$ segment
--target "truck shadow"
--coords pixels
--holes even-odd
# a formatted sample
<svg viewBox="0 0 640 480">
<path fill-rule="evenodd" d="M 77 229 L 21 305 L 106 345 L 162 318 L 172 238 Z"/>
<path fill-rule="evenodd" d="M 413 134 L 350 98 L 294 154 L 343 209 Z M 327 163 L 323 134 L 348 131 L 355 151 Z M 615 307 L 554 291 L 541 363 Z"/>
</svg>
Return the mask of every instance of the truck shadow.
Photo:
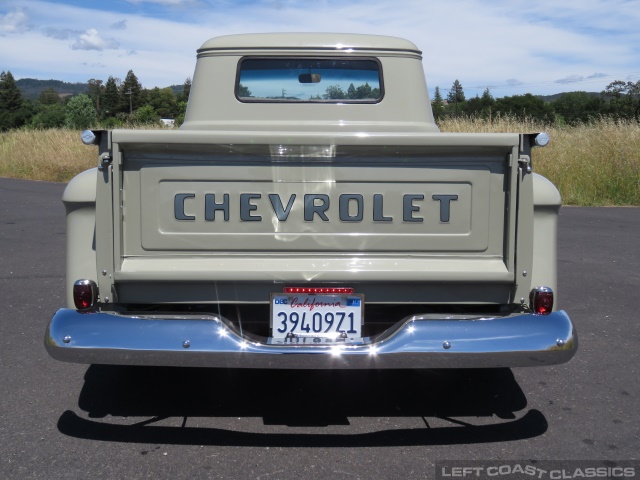
<svg viewBox="0 0 640 480">
<path fill-rule="evenodd" d="M 79 401 L 79 408 L 86 412 L 88 418 L 67 410 L 58 421 L 59 432 L 72 437 L 116 442 L 197 445 L 330 447 L 335 446 L 393 446 L 467 444 L 511 441 L 539 436 L 547 430 L 548 425 L 543 413 L 532 409 L 516 418 L 515 412 L 525 409 L 527 402 L 510 369 L 472 370 L 381 370 L 342 371 L 189 369 L 105 366 L 93 365 L 87 370 Z M 187 426 L 187 419 L 196 417 L 213 419 L 262 417 L 263 423 L 255 431 Z M 415 417 L 416 428 L 384 428 L 385 421 L 371 422 L 375 431 L 367 433 L 350 433 L 349 418 L 387 419 L 393 417 Z M 136 423 L 115 421 L 115 417 L 142 417 L 147 419 Z M 175 417 L 182 426 L 157 425 Z M 285 427 L 326 427 L 322 430 L 295 429 Z"/>
</svg>

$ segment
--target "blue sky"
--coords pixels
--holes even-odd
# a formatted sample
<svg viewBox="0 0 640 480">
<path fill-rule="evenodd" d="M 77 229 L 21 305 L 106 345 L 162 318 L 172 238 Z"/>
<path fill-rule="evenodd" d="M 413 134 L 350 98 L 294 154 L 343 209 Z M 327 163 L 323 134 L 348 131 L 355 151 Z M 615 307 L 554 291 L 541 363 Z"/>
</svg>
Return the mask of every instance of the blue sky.
<svg viewBox="0 0 640 480">
<path fill-rule="evenodd" d="M 640 81 L 640 0 L 384 0 L 112 0 L 108 1 L 76 0 L 0 0 L 0 70 L 10 70 L 16 78 L 34 78 L 84 82 L 91 78 L 106 80 L 109 75 L 123 79 L 131 68 L 146 88 L 181 84 L 193 74 L 196 49 L 210 37 L 228 34 L 279 31 L 319 31 L 378 34 L 404 37 L 415 43 L 423 52 L 425 72 L 431 93 L 437 84 L 444 94 L 457 78 L 469 98 L 489 87 L 495 97 L 528 93 L 543 95 L 575 90 L 600 91 L 613 80 Z"/>
</svg>

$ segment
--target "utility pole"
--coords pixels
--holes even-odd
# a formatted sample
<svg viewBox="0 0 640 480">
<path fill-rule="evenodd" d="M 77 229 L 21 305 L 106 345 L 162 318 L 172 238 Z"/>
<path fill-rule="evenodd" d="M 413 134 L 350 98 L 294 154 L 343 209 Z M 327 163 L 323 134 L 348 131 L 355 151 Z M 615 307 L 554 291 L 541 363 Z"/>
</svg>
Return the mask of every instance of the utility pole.
<svg viewBox="0 0 640 480">
<path fill-rule="evenodd" d="M 130 114 L 132 114 L 132 90 L 130 89 L 124 93 L 127 95 L 129 95 L 130 109 Z"/>
</svg>

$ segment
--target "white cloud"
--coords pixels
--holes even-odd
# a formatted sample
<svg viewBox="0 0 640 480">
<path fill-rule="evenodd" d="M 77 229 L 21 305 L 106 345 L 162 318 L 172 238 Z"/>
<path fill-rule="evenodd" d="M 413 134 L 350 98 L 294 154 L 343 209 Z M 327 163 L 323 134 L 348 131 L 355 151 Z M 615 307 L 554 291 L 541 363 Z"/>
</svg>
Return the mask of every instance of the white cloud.
<svg viewBox="0 0 640 480">
<path fill-rule="evenodd" d="M 109 49 L 116 49 L 120 46 L 114 39 L 105 39 L 101 37 L 96 29 L 89 29 L 78 37 L 75 43 L 71 45 L 71 49 L 76 50 L 97 50 L 99 51 Z"/>
<path fill-rule="evenodd" d="M 24 9 L 16 8 L 14 10 L 0 16 L 0 34 L 10 34 L 21 33 L 29 30 L 29 18 Z"/>
<path fill-rule="evenodd" d="M 614 79 L 640 78 L 640 12 L 636 1 L 614 0 L 538 0 L 532 3 L 521 0 L 459 0 L 454 11 L 448 0 L 353 0 L 349 2 L 333 0 L 245 0 L 239 3 L 231 0 L 127 0 L 136 6 L 114 11 L 119 3 L 102 2 L 99 7 L 83 8 L 46 0 L 0 0 L 0 21 L 6 21 L 9 12 L 28 12 L 29 16 L 21 25 L 31 25 L 31 30 L 0 38 L 2 61 L 16 74 L 48 78 L 54 75 L 63 80 L 83 81 L 89 78 L 123 77 L 131 68 L 146 88 L 182 83 L 193 71 L 196 49 L 210 37 L 227 34 L 275 31 L 326 31 L 390 35 L 407 38 L 423 50 L 425 73 L 430 86 L 447 90 L 457 77 L 463 85 L 468 98 L 480 93 L 489 85 L 494 96 L 526 93 L 547 94 L 579 88 L 597 91 Z M 100 57 L 100 65 L 95 65 L 96 50 Z M 42 35 L 48 35 L 48 42 L 42 42 Z M 137 52 L 134 61 L 130 52 Z M 98 18 L 100 34 L 96 29 Z"/>
</svg>

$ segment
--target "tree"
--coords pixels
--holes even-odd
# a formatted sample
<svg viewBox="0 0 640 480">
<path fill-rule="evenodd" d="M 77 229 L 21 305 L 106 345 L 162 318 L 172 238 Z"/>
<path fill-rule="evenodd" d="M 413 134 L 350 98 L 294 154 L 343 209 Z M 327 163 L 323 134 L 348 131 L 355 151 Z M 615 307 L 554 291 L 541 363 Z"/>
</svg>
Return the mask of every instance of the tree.
<svg viewBox="0 0 640 480">
<path fill-rule="evenodd" d="M 59 94 L 53 88 L 49 88 L 42 91 L 38 99 L 38 103 L 41 105 L 59 105 L 62 103 Z"/>
<path fill-rule="evenodd" d="M 28 106 L 24 104 L 20 91 L 13 76 L 10 71 L 5 72 L 3 70 L 0 74 L 0 131 L 4 131 L 24 125 L 31 116 Z"/>
<path fill-rule="evenodd" d="M 174 119 L 175 121 L 175 126 L 180 126 L 184 123 L 186 112 L 187 106 L 187 102 L 185 101 L 180 101 L 182 102 L 178 102 L 177 107 L 178 112 Z"/>
<path fill-rule="evenodd" d="M 175 96 L 172 89 L 168 87 L 163 89 L 155 87 L 147 92 L 147 105 L 150 105 L 161 118 L 174 118 L 177 113 L 177 104 Z"/>
<path fill-rule="evenodd" d="M 515 95 L 511 97 L 504 97 L 496 100 L 495 107 L 495 111 L 501 113 L 515 116 L 521 118 L 532 118 L 544 122 L 552 123 L 554 119 L 553 116 L 553 109 L 550 104 L 546 103 L 540 98 L 528 93 L 524 95 Z"/>
<path fill-rule="evenodd" d="M 2 71 L 0 74 L 0 109 L 11 112 L 16 112 L 22 107 L 22 96 L 14 78 L 10 71 L 6 72 Z"/>
<path fill-rule="evenodd" d="M 356 98 L 359 99 L 369 99 L 373 98 L 372 93 L 372 89 L 368 83 L 369 82 L 365 82 L 365 84 L 361 85 L 356 88 Z"/>
<path fill-rule="evenodd" d="M 457 115 L 459 110 L 464 106 L 465 98 L 463 88 L 458 79 L 456 79 L 453 84 L 448 94 L 447 98 L 448 104 L 450 109 L 453 109 L 455 115 Z"/>
<path fill-rule="evenodd" d="M 97 113 L 97 119 L 99 122 L 101 115 L 101 97 L 105 88 L 102 85 L 103 81 L 96 79 L 91 79 L 87 81 L 88 85 L 88 95 L 92 100 Z"/>
<path fill-rule="evenodd" d="M 434 96 L 432 103 L 432 107 L 434 118 L 437 121 L 441 119 L 444 115 L 445 110 L 444 103 L 442 96 L 440 92 L 439 86 L 436 86 Z"/>
<path fill-rule="evenodd" d="M 42 91 L 35 105 L 35 114 L 31 119 L 29 123 L 31 127 L 40 129 L 53 128 L 60 128 L 64 126 L 66 117 L 66 109 L 58 93 L 51 87 Z"/>
<path fill-rule="evenodd" d="M 121 96 L 120 111 L 131 113 L 142 105 L 142 87 L 132 70 L 129 70 L 121 86 L 120 90 Z"/>
<path fill-rule="evenodd" d="M 134 122 L 141 124 L 151 124 L 159 122 L 160 117 L 151 105 L 144 105 L 135 111 L 133 118 Z"/>
<path fill-rule="evenodd" d="M 252 93 L 248 87 L 244 85 L 240 84 L 239 85 L 238 92 L 238 96 L 242 98 L 247 98 L 252 96 Z M 185 102 L 188 100 L 184 99 L 186 100 L 181 100 Z"/>
<path fill-rule="evenodd" d="M 458 79 L 456 79 L 453 84 L 449 91 L 447 99 L 449 104 L 460 103 L 465 102 L 465 96 L 463 88 Z"/>
<path fill-rule="evenodd" d="M 481 97 L 481 104 L 483 108 L 492 107 L 495 103 L 495 99 L 488 88 L 486 88 L 483 93 Z"/>
<path fill-rule="evenodd" d="M 634 117 L 635 111 L 638 107 L 640 103 L 640 80 L 636 82 L 626 82 L 618 80 L 609 84 L 602 93 L 604 97 L 608 100 L 608 105 L 605 112 L 617 117 L 630 119 Z"/>
<path fill-rule="evenodd" d="M 185 81 L 183 85 L 183 89 L 181 93 L 177 95 L 176 99 L 177 103 L 183 102 L 187 102 L 190 94 L 191 85 L 192 85 L 191 79 L 189 76 Z M 248 95 L 239 95 L 242 96 L 251 96 L 250 92 Z"/>
<path fill-rule="evenodd" d="M 583 91 L 576 91 L 562 94 L 559 98 L 551 103 L 556 114 L 560 115 L 567 124 L 573 125 L 585 122 L 600 115 L 603 111 L 604 103 L 603 99 L 597 96 L 593 96 Z"/>
<path fill-rule="evenodd" d="M 610 83 L 603 92 L 603 94 L 608 96 L 612 98 L 619 98 L 625 96 L 627 92 L 633 84 L 630 82 L 626 82 L 619 80 Z"/>
<path fill-rule="evenodd" d="M 323 99 L 328 100 L 334 99 L 341 100 L 347 98 L 345 93 L 339 85 L 334 85 L 326 88 L 325 94 L 323 94 Z"/>
<path fill-rule="evenodd" d="M 481 97 L 477 96 L 467 101 L 464 106 L 464 110 L 467 114 L 483 118 L 490 118 L 492 114 L 494 107 L 496 101 L 490 92 L 489 88 L 486 88 Z"/>
<path fill-rule="evenodd" d="M 65 126 L 66 118 L 66 108 L 61 104 L 40 104 L 37 108 L 37 112 L 31 120 L 30 125 L 34 128 L 44 129 L 53 128 L 60 128 Z"/>
<path fill-rule="evenodd" d="M 464 107 L 464 112 L 471 116 L 478 116 L 478 117 L 482 116 L 482 99 L 477 95 L 473 98 L 472 98 L 465 102 Z"/>
<path fill-rule="evenodd" d="M 96 111 L 90 97 L 86 93 L 72 97 L 68 102 L 66 110 L 67 110 L 65 123 L 68 128 L 81 129 L 86 129 L 96 122 Z"/>
<path fill-rule="evenodd" d="M 120 81 L 110 75 L 105 85 L 102 101 L 102 109 L 103 117 L 107 118 L 110 117 L 114 117 L 119 110 L 120 100 L 119 90 L 118 86 Z"/>
</svg>

